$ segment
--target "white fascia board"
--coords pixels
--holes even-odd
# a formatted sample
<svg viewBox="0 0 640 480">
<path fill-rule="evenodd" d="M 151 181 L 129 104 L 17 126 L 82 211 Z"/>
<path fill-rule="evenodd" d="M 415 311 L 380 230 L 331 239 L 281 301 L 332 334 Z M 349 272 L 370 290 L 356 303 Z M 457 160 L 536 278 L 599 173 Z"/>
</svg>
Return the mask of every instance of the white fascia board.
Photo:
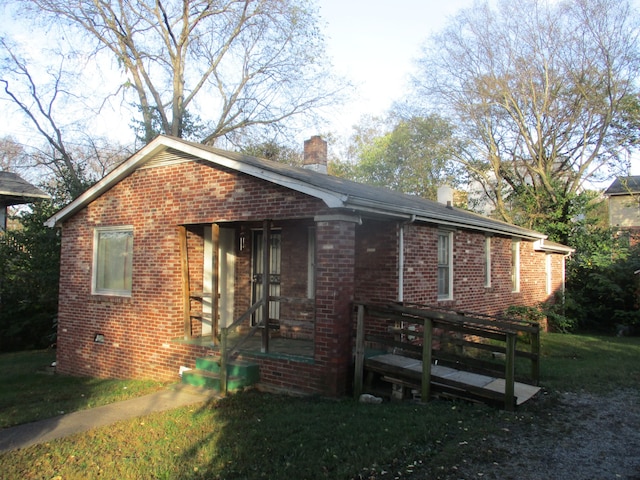
<svg viewBox="0 0 640 480">
<path fill-rule="evenodd" d="M 547 252 L 554 253 L 560 253 L 566 255 L 570 255 L 575 252 L 575 249 L 564 245 L 556 244 L 550 245 L 545 243 L 545 239 L 540 239 L 534 243 L 534 250 Z"/>
</svg>

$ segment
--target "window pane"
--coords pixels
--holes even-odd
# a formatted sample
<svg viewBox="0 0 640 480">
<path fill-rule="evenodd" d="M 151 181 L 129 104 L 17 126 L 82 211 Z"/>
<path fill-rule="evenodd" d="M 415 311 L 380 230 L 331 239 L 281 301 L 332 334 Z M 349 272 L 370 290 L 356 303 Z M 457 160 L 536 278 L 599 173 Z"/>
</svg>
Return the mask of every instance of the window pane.
<svg viewBox="0 0 640 480">
<path fill-rule="evenodd" d="M 438 267 L 438 295 L 443 296 L 449 295 L 449 267 Z"/>
<path fill-rule="evenodd" d="M 485 237 L 484 265 L 485 287 L 491 287 L 491 237 Z"/>
<path fill-rule="evenodd" d="M 519 275 L 519 267 L 520 269 L 519 261 L 519 250 L 520 242 L 515 239 L 512 243 L 512 263 L 511 268 L 512 290 L 514 292 L 519 292 L 519 284 L 520 280 Z"/>
<path fill-rule="evenodd" d="M 128 230 L 117 230 L 113 231 L 99 231 L 97 237 L 96 280 L 96 291 L 104 293 L 130 293 L 132 284 L 133 232 Z"/>
<path fill-rule="evenodd" d="M 442 297 L 449 296 L 450 292 L 450 247 L 449 243 L 450 237 L 449 233 L 438 234 L 438 296 Z"/>
<path fill-rule="evenodd" d="M 449 241 L 448 235 L 442 235 L 442 234 L 438 236 L 438 265 L 446 265 L 449 263 L 448 260 L 449 251 L 448 244 L 448 239 Z"/>
</svg>

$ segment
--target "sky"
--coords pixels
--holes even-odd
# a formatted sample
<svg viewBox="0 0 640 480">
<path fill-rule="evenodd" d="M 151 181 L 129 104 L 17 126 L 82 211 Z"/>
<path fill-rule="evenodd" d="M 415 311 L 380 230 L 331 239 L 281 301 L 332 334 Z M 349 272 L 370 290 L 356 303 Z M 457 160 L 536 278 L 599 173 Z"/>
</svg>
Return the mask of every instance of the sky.
<svg viewBox="0 0 640 480">
<path fill-rule="evenodd" d="M 319 10 L 319 21 L 327 42 L 327 52 L 335 68 L 335 73 L 349 80 L 355 86 L 353 98 L 345 104 L 335 108 L 331 113 L 330 124 L 321 132 L 312 129 L 303 132 L 298 140 L 300 144 L 305 138 L 327 131 L 346 136 L 350 134 L 351 128 L 364 114 L 381 115 L 391 106 L 393 100 L 400 98 L 406 90 L 413 60 L 419 54 L 420 46 L 430 34 L 440 29 L 444 24 L 448 16 L 472 4 L 472 0 L 369 0 L 315 0 Z M 41 42 L 33 41 L 24 30 L 6 25 L 0 29 L 6 28 L 24 42 L 33 46 L 35 57 L 42 46 Z M 13 123 L 8 130 L 15 135 L 24 136 L 25 129 Z M 131 136 L 127 122 L 119 122 L 123 135 Z M 99 78 L 108 73 L 104 71 L 93 77 Z M 111 131 L 115 122 L 109 121 L 110 126 Z"/>
<path fill-rule="evenodd" d="M 450 18 L 462 9 L 473 6 L 473 0 L 363 0 L 317 0 L 321 20 L 325 26 L 328 53 L 338 74 L 345 76 L 356 86 L 356 94 L 353 99 L 342 106 L 332 115 L 331 128 L 339 135 L 346 137 L 352 132 L 352 128 L 364 114 L 378 115 L 383 114 L 407 91 L 414 60 L 420 55 L 420 46 L 428 40 L 430 35 L 441 30 Z M 632 159 L 631 175 L 640 175 L 640 155 Z M 320 133 L 309 130 L 303 133 L 306 137 Z M 640 0 L 635 0 L 636 7 L 640 7 Z"/>
<path fill-rule="evenodd" d="M 406 90 L 414 60 L 419 54 L 421 45 L 430 35 L 443 27 L 448 17 L 472 4 L 472 0 L 377 0 L 317 0 L 321 23 L 325 25 L 325 33 L 328 53 L 338 74 L 347 78 L 355 85 L 356 95 L 333 115 L 332 127 L 340 134 L 347 133 L 363 114 L 382 114 L 390 107 L 393 101 L 400 98 Z"/>
<path fill-rule="evenodd" d="M 407 92 L 414 59 L 419 56 L 421 46 L 430 35 L 442 29 L 449 18 L 461 9 L 470 7 L 474 0 L 361 0 L 316 0 L 319 12 L 321 26 L 327 42 L 327 52 L 335 68 L 335 73 L 349 80 L 355 86 L 353 98 L 332 110 L 329 124 L 319 132 L 316 126 L 302 132 L 296 140 L 301 146 L 303 140 L 313 135 L 330 131 L 345 139 L 351 134 L 352 128 L 363 115 L 383 115 L 391 106 L 394 100 L 398 100 Z M 20 135 L 24 129 L 14 124 L 3 127 L 6 133 Z M 120 128 L 130 136 L 131 132 L 127 122 L 116 122 L 120 124 Z M 640 174 L 640 160 L 635 160 L 633 168 L 633 174 Z M 115 122 L 108 122 L 112 130 Z"/>
</svg>

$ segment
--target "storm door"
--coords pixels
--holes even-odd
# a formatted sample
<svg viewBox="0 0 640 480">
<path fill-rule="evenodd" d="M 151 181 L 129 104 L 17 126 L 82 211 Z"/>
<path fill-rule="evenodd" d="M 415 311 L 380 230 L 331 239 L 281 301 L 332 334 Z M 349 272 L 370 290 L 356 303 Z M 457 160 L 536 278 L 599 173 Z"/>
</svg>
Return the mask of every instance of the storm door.
<svg viewBox="0 0 640 480">
<path fill-rule="evenodd" d="M 252 281 L 252 304 L 262 298 L 265 285 L 265 278 L 263 266 L 263 231 L 259 230 L 253 232 L 252 265 L 253 270 Z M 281 231 L 270 231 L 270 247 L 269 258 L 270 262 L 268 285 L 270 296 L 280 296 L 281 270 Z M 270 323 L 278 323 L 280 316 L 280 302 L 271 301 L 269 304 L 269 316 Z M 263 309 L 259 308 L 254 314 L 252 318 L 252 325 L 255 325 L 263 320 Z"/>
</svg>

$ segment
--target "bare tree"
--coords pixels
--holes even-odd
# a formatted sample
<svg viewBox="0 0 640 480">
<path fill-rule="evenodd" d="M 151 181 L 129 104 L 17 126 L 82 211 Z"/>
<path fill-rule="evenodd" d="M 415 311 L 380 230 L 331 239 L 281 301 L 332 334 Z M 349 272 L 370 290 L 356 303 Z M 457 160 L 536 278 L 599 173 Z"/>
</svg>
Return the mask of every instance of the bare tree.
<svg viewBox="0 0 640 480">
<path fill-rule="evenodd" d="M 108 49 L 127 76 L 127 91 L 135 92 L 136 102 L 142 116 L 141 127 L 143 140 L 149 142 L 158 132 L 181 137 L 203 137 L 208 144 L 237 130 L 255 126 L 272 126 L 288 118 L 310 112 L 331 102 L 336 92 L 328 87 L 330 78 L 324 60 L 324 44 L 316 23 L 315 13 L 306 0 L 142 0 L 134 2 L 123 0 L 105 1 L 83 0 L 71 2 L 67 0 L 18 0 L 30 6 L 34 15 L 48 14 L 47 20 L 66 23 L 91 40 L 96 52 L 100 49 Z"/>
<path fill-rule="evenodd" d="M 19 149 L 20 156 L 12 159 L 20 159 L 20 167 L 40 170 L 45 169 L 53 174 L 53 179 L 42 178 L 41 180 L 60 185 L 65 191 L 67 199 L 74 198 L 84 191 L 88 185 L 104 176 L 108 170 L 128 156 L 129 152 L 116 144 L 83 132 L 79 136 L 65 108 L 70 101 L 80 102 L 79 98 L 65 87 L 65 74 L 62 59 L 55 70 L 34 75 L 26 60 L 19 55 L 17 47 L 0 37 L 0 50 L 4 55 L 0 70 L 2 93 L 19 111 L 42 140 L 27 146 L 13 142 Z M 4 146 L 11 146 L 5 138 Z"/>
<path fill-rule="evenodd" d="M 8 171 L 17 173 L 17 171 L 24 167 L 27 162 L 26 157 L 26 153 L 23 145 L 22 145 L 13 138 L 9 136 L 0 138 L 0 171 Z"/>
<path fill-rule="evenodd" d="M 424 49 L 416 79 L 417 91 L 430 105 L 451 116 L 468 147 L 458 158 L 492 201 L 496 215 L 508 221 L 534 226 L 548 216 L 550 209 L 561 209 L 559 221 L 567 221 L 571 213 L 567 203 L 582 187 L 585 181 L 624 160 L 634 141 L 629 135 L 629 100 L 635 97 L 639 70 L 638 15 L 625 0 L 569 0 L 558 2 L 539 0 L 500 0 L 494 10 L 486 1 L 460 12 L 441 33 L 433 37 Z"/>
</svg>

